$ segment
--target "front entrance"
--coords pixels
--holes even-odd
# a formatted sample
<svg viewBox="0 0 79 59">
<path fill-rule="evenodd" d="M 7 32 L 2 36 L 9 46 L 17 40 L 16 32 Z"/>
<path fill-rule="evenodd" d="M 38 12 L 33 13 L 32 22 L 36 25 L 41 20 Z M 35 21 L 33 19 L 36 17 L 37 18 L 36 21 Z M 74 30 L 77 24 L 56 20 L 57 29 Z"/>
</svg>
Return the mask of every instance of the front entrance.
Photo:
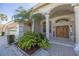
<svg viewBox="0 0 79 59">
<path fill-rule="evenodd" d="M 69 38 L 69 26 L 56 26 L 56 37 L 65 38 Z"/>
</svg>

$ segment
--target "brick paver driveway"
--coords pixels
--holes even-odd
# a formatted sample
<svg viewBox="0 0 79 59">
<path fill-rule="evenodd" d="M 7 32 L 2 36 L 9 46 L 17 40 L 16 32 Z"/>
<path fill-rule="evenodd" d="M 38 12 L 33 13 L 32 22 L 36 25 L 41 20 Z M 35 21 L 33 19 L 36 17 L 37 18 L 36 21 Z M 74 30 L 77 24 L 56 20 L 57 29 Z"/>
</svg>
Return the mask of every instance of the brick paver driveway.
<svg viewBox="0 0 79 59">
<path fill-rule="evenodd" d="M 23 54 L 13 45 L 11 46 L 1 46 L 0 49 L 0 56 L 23 56 Z"/>
<path fill-rule="evenodd" d="M 0 56 L 22 56 L 23 55 L 13 44 L 12 46 L 8 45 L 6 36 L 2 36 L 4 37 L 0 37 Z"/>
<path fill-rule="evenodd" d="M 8 44 L 7 39 L 7 37 L 5 36 L 0 36 L 0 46 L 3 46 Z"/>
</svg>

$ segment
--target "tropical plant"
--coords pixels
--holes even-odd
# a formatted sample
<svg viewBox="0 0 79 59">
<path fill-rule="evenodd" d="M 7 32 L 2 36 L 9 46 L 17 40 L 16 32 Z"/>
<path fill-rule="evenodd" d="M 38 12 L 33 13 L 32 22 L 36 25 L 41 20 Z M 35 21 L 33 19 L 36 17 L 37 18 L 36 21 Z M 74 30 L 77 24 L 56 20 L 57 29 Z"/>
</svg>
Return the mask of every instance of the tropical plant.
<svg viewBox="0 0 79 59">
<path fill-rule="evenodd" d="M 5 19 L 7 22 L 7 16 L 4 14 L 0 13 L 0 20 L 4 21 Z"/>
<path fill-rule="evenodd" d="M 32 32 L 26 32 L 23 37 L 20 38 L 18 42 L 18 46 L 23 49 L 27 49 L 25 48 L 30 49 L 34 46 L 37 45 L 41 48 L 48 48 L 50 46 L 49 41 L 44 37 L 45 36 L 40 33 Z"/>
<path fill-rule="evenodd" d="M 37 45 L 41 48 L 49 48 L 50 46 L 48 42 L 48 40 L 44 39 L 39 39 L 37 44 L 39 44 Z"/>
<path fill-rule="evenodd" d="M 33 14 L 33 13 L 32 11 L 31 17 L 33 24 L 33 28 L 35 23 L 35 22 L 40 23 L 40 19 L 41 20 L 45 19 L 45 16 L 43 14 L 39 13 Z M 34 31 L 34 27 L 32 31 L 33 33 Z"/>
<path fill-rule="evenodd" d="M 38 33 L 38 37 L 37 44 L 40 48 L 49 48 L 50 47 L 50 43 L 49 43 L 48 39 L 46 39 L 44 35 L 42 33 Z"/>
<path fill-rule="evenodd" d="M 10 44 L 14 42 L 14 40 L 15 36 L 13 35 L 9 35 L 7 36 L 8 42 L 8 44 Z"/>
<path fill-rule="evenodd" d="M 12 18 L 14 21 L 19 23 L 20 25 L 20 23 L 24 25 L 23 29 L 24 30 L 23 32 L 27 31 L 25 30 L 24 31 L 25 28 L 25 22 L 31 29 L 31 23 L 30 18 L 31 10 L 26 10 L 22 7 L 20 7 L 16 10 L 16 14 L 12 16 Z"/>
<path fill-rule="evenodd" d="M 13 16 L 11 17 L 17 22 L 24 22 L 29 20 L 30 18 L 31 10 L 28 11 L 23 8 L 24 7 L 20 7 L 16 10 L 16 14 Z"/>
<path fill-rule="evenodd" d="M 44 15 L 40 13 L 35 13 L 37 14 L 32 14 L 31 18 L 35 20 L 41 20 L 45 19 L 45 16 Z"/>
<path fill-rule="evenodd" d="M 25 21 L 26 21 L 30 19 L 39 20 L 45 19 L 45 16 L 43 14 L 39 13 L 33 14 L 32 10 L 30 9 L 31 10 L 26 10 L 22 7 L 20 7 L 15 11 L 17 12 L 12 18 L 16 20 L 14 21 L 22 21 L 20 22 Z"/>
<path fill-rule="evenodd" d="M 0 13 L 0 26 L 2 21 L 7 21 L 8 18 L 6 17 L 8 16 L 2 13 Z M 4 25 L 2 28 L 2 32 L 4 27 Z"/>
<path fill-rule="evenodd" d="M 30 49 L 32 49 L 30 48 L 36 45 L 36 40 L 35 33 L 28 32 L 26 33 L 25 33 L 23 37 L 20 38 L 18 42 L 18 46 L 23 49 L 27 49 L 25 48 Z"/>
</svg>

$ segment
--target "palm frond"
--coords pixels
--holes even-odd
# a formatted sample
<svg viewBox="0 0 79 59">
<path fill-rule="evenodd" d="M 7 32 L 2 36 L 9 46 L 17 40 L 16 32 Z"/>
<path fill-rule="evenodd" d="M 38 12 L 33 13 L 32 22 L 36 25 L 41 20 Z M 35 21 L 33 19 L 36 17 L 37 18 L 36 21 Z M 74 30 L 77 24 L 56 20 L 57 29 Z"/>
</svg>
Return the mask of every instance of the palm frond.
<svg viewBox="0 0 79 59">
<path fill-rule="evenodd" d="M 25 21 L 25 19 L 30 19 L 30 11 L 28 11 L 24 9 L 21 7 L 15 11 L 19 13 L 16 13 L 12 18 L 16 21 Z"/>
<path fill-rule="evenodd" d="M 37 14 L 33 14 L 31 18 L 35 20 L 40 20 L 45 19 L 45 16 L 44 15 L 40 13 L 35 13 Z"/>
<path fill-rule="evenodd" d="M 6 15 L 1 13 L 0 16 L 0 20 L 4 21 L 5 19 L 7 22 L 7 18 L 8 19 Z"/>
</svg>

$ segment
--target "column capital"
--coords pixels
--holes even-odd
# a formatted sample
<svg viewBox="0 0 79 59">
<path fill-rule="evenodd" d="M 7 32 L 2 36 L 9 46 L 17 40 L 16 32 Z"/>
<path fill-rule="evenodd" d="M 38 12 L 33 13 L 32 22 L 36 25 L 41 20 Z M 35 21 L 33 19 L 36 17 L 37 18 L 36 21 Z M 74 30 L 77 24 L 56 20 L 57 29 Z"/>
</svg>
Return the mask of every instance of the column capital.
<svg viewBox="0 0 79 59">
<path fill-rule="evenodd" d="M 44 10 L 44 15 L 50 15 L 50 10 L 46 10 L 45 12 Z"/>
<path fill-rule="evenodd" d="M 48 15 L 49 15 L 49 12 L 46 12 L 43 14 Z"/>
<path fill-rule="evenodd" d="M 50 14 L 46 12 L 45 14 L 44 12 L 45 17 L 48 18 L 50 17 Z"/>
</svg>

